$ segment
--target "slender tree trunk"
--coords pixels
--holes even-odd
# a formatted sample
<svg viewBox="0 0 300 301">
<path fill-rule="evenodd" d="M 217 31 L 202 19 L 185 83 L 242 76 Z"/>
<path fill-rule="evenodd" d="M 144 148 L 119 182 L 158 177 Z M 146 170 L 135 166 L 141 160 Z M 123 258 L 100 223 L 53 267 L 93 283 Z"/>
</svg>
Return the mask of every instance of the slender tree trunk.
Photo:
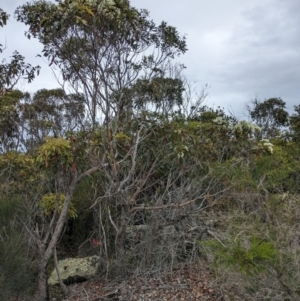
<svg viewBox="0 0 300 301">
<path fill-rule="evenodd" d="M 49 301 L 49 295 L 47 279 L 47 265 L 48 261 L 43 258 L 42 258 L 39 263 L 38 266 L 38 288 L 37 292 L 35 296 L 35 301 Z"/>
<path fill-rule="evenodd" d="M 127 215 L 124 208 L 122 208 L 121 219 L 119 230 L 116 236 L 115 242 L 116 252 L 116 258 L 118 266 L 118 271 L 119 275 L 123 275 L 125 276 L 127 271 L 125 270 L 124 269 L 125 258 L 124 239 L 127 225 L 128 225 L 127 219 Z M 127 207 L 126 210 L 127 212 Z"/>
<path fill-rule="evenodd" d="M 36 301 L 49 301 L 49 295 L 47 279 L 47 266 L 50 259 L 53 254 L 55 248 L 60 236 L 62 232 L 63 226 L 66 221 L 67 217 L 68 208 L 76 186 L 76 182 L 77 181 L 73 180 L 70 185 L 68 194 L 67 195 L 59 217 L 57 222 L 53 228 L 53 233 L 51 238 L 46 247 L 46 242 L 40 242 L 39 246 L 40 258 L 38 265 L 38 287 L 36 295 Z"/>
<path fill-rule="evenodd" d="M 69 292 L 69 291 L 66 285 L 63 283 L 60 273 L 58 266 L 57 254 L 56 247 L 54 249 L 54 257 L 55 267 L 57 274 L 60 286 L 62 290 L 65 297 L 68 296 Z"/>
</svg>

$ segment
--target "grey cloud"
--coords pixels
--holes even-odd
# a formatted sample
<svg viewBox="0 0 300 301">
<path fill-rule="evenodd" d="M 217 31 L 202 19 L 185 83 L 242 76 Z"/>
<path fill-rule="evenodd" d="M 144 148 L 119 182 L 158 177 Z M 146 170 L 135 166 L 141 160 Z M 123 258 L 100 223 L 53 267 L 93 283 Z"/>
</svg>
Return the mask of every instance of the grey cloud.
<svg viewBox="0 0 300 301">
<path fill-rule="evenodd" d="M 183 56 L 179 57 L 179 61 L 184 63 L 187 67 L 185 74 L 191 82 L 196 81 L 200 87 L 207 84 L 211 87 L 209 91 L 208 104 L 222 105 L 226 108 L 232 107 L 238 115 L 242 112 L 246 103 L 255 97 L 264 98 L 275 96 L 282 97 L 287 103 L 289 108 L 300 102 L 299 96 L 300 90 L 300 1 L 296 0 L 283 1 L 277 0 L 253 0 L 249 1 L 231 0 L 187 0 L 183 1 L 165 0 L 131 0 L 131 4 L 139 8 L 145 8 L 150 11 L 150 15 L 157 23 L 163 20 L 176 27 L 183 34 L 187 34 L 187 40 L 189 51 Z M 42 64 L 42 72 L 40 77 L 35 80 L 33 84 L 28 86 L 24 85 L 24 89 L 33 91 L 44 87 L 49 88 L 58 86 L 46 61 L 34 57 L 41 51 L 41 47 L 36 40 L 27 40 L 24 36 L 25 27 L 11 18 L 10 22 L 6 29 L 0 29 L 1 44 L 4 38 L 4 32 L 7 39 L 8 48 L 4 55 L 9 54 L 15 49 L 19 51 L 33 64 Z M 20 0 L 9 0 L 0 6 L 13 14 L 14 9 L 25 1 Z"/>
<path fill-rule="evenodd" d="M 299 103 L 300 81 L 300 73 L 299 69 L 300 61 L 300 36 L 299 27 L 294 26 L 299 22 L 300 11 L 299 10 L 300 6 L 294 3 L 286 2 L 272 1 L 273 5 L 263 6 L 257 6 L 243 13 L 244 18 L 243 23 L 239 23 L 233 31 L 231 36 L 226 42 L 225 48 L 231 50 L 226 52 L 226 55 L 219 66 L 218 71 L 211 78 L 212 82 L 218 84 L 220 89 L 217 93 L 233 90 L 244 98 L 252 94 L 252 98 L 257 96 L 263 99 L 269 97 L 276 96 L 281 97 L 286 101 L 289 108 L 298 103 Z M 239 102 L 238 106 L 246 100 Z"/>
</svg>

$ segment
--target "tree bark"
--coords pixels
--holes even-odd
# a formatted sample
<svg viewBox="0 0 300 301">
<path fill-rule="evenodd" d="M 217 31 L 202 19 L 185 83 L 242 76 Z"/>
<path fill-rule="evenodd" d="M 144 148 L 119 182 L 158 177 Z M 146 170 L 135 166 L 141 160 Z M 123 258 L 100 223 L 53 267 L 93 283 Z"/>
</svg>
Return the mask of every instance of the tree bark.
<svg viewBox="0 0 300 301">
<path fill-rule="evenodd" d="M 68 208 L 76 186 L 77 180 L 76 177 L 71 183 L 67 195 L 57 222 L 53 227 L 52 232 L 51 238 L 49 242 L 46 242 L 45 239 L 39 243 L 40 260 L 38 266 L 38 288 L 36 294 L 36 301 L 49 301 L 49 296 L 47 278 L 47 266 L 50 259 L 53 254 L 55 248 L 60 236 L 62 232 L 63 226 L 66 221 L 67 217 Z"/>
<path fill-rule="evenodd" d="M 47 279 L 47 266 L 48 262 L 43 258 L 42 258 L 39 263 L 38 266 L 38 289 L 35 296 L 35 301 L 49 301 L 49 295 Z"/>
<path fill-rule="evenodd" d="M 55 267 L 57 274 L 60 286 L 62 290 L 65 297 L 67 297 L 69 293 L 69 291 L 66 285 L 63 283 L 60 273 L 58 266 L 57 254 L 56 247 L 54 249 L 54 257 Z"/>
</svg>

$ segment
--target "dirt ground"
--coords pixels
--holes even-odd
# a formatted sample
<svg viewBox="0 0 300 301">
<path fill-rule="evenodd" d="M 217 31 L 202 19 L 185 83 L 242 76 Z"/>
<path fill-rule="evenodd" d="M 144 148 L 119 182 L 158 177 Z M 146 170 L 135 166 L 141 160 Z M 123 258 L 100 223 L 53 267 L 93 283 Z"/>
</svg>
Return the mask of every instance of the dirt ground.
<svg viewBox="0 0 300 301">
<path fill-rule="evenodd" d="M 201 262 L 194 264 L 184 265 L 176 268 L 171 272 L 159 274 L 160 276 L 137 277 L 126 281 L 114 281 L 98 278 L 81 283 L 75 284 L 69 286 L 70 294 L 68 298 L 64 298 L 58 295 L 54 297 L 55 293 L 52 287 L 51 301 L 132 301 L 175 301 L 179 300 L 198 301 L 226 301 L 231 300 L 225 292 L 214 288 L 216 278 L 213 271 L 207 267 Z M 60 290 L 57 286 L 57 292 Z"/>
</svg>

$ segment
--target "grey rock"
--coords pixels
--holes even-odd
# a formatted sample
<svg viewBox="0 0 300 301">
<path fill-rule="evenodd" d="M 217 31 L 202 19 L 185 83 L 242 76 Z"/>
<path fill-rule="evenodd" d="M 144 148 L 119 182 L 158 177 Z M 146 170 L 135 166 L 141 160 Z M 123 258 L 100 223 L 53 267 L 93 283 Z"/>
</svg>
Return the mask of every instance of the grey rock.
<svg viewBox="0 0 300 301">
<path fill-rule="evenodd" d="M 62 260 L 58 261 L 58 267 L 62 281 L 66 284 L 77 282 L 81 282 L 89 279 L 96 275 L 98 271 L 99 267 L 100 260 L 99 256 L 89 256 L 91 257 L 79 258 L 69 258 Z M 57 273 L 55 267 L 48 280 L 48 285 L 54 285 L 59 283 Z"/>
</svg>

